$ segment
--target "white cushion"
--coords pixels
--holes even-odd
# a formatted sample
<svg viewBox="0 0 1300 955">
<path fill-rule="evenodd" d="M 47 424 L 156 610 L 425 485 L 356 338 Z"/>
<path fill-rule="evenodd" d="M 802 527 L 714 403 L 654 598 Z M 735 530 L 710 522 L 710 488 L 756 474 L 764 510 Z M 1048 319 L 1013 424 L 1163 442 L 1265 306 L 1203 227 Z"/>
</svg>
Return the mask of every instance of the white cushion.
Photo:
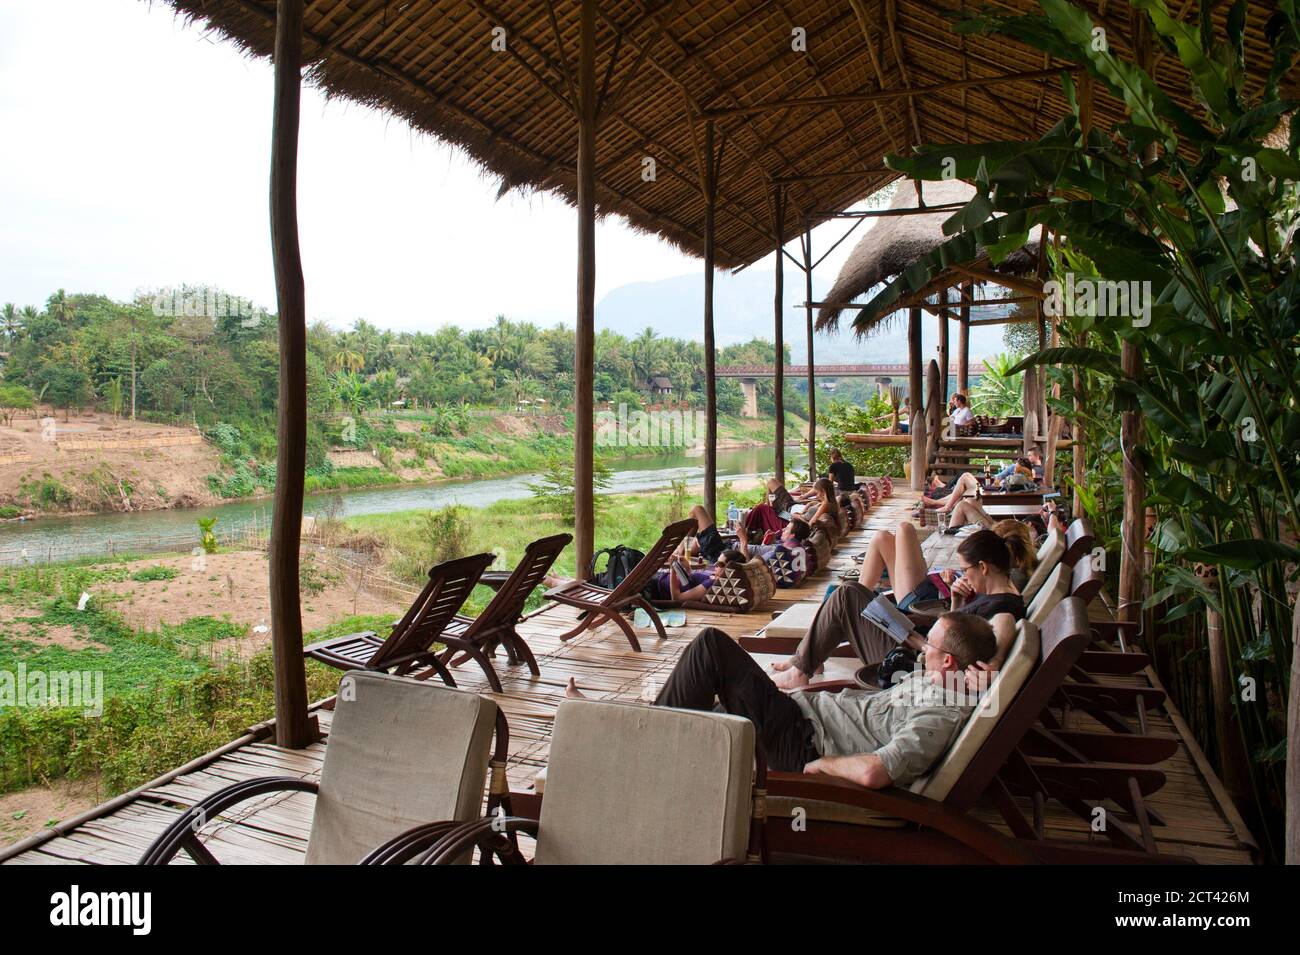
<svg viewBox="0 0 1300 955">
<path fill-rule="evenodd" d="M 755 737 L 753 724 L 742 716 L 593 700 L 564 700 L 557 713 L 550 750 L 535 858 L 536 864 L 711 864 L 725 858 L 744 859 L 748 843 Z"/>
<path fill-rule="evenodd" d="M 971 715 L 938 763 L 926 774 L 913 782 L 912 791 L 939 801 L 945 799 L 994 730 L 1005 709 L 1019 692 L 1037 665 L 1040 653 L 1040 629 L 1034 624 L 1023 620 L 1016 623 L 1016 637 L 1006 660 L 977 704 Z M 1008 614 L 1005 625 L 1011 626 Z M 995 616 L 995 628 L 1000 624 Z"/>
<path fill-rule="evenodd" d="M 1026 602 L 1032 601 L 1043 584 L 1059 563 L 1067 548 L 1066 543 L 1059 531 L 1052 527 L 1037 553 L 1037 562 L 1034 571 L 1022 592 L 1022 596 Z"/>
<path fill-rule="evenodd" d="M 351 671 L 342 678 L 331 727 L 305 861 L 309 864 L 353 864 L 393 837 L 420 824 L 444 820 L 472 820 L 480 816 L 497 709 L 495 702 L 471 693 L 405 677 L 369 671 Z"/>
<path fill-rule="evenodd" d="M 801 639 L 807 634 L 821 606 L 818 602 L 802 602 L 794 605 L 783 612 L 766 625 L 763 631 L 763 636 Z"/>
<path fill-rule="evenodd" d="M 1026 618 L 1039 626 L 1043 625 L 1047 618 L 1056 607 L 1069 593 L 1072 582 L 1072 568 L 1058 563 L 1027 607 Z"/>
</svg>

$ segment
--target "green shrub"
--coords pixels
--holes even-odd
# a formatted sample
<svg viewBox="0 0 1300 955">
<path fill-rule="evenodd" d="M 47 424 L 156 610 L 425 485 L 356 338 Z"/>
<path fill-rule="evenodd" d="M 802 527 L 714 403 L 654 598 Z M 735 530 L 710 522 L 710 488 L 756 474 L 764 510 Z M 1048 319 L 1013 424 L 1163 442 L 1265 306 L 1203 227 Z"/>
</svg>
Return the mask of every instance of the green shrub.
<svg viewBox="0 0 1300 955">
<path fill-rule="evenodd" d="M 175 579 L 177 572 L 171 568 L 160 565 L 155 565 L 141 569 L 131 574 L 129 579 L 139 582 L 146 582 Z"/>
</svg>

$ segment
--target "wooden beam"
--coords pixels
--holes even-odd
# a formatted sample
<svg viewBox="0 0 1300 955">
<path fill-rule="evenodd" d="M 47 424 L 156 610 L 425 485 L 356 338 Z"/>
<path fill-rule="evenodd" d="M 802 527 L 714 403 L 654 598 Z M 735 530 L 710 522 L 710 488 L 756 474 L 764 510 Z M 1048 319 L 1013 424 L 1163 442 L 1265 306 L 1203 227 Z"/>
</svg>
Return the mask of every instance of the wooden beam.
<svg viewBox="0 0 1300 955">
<path fill-rule="evenodd" d="M 802 243 L 804 262 L 806 300 L 805 310 L 806 318 L 807 374 L 808 406 L 809 411 L 808 426 L 808 460 L 810 481 L 817 473 L 816 458 L 816 398 L 815 365 L 815 326 L 812 300 L 813 294 L 813 271 L 811 237 L 811 221 L 805 217 Z"/>
<path fill-rule="evenodd" d="M 578 250 L 575 366 L 575 573 L 580 579 L 587 574 L 594 551 L 594 492 L 592 484 L 594 465 L 594 334 L 596 252 L 595 248 L 597 101 L 595 60 L 596 40 L 596 0 L 580 0 L 580 33 L 578 67 L 578 123 L 577 174 Z"/>
<path fill-rule="evenodd" d="M 277 466 L 269 549 L 269 586 L 277 745 L 300 750 L 320 738 L 315 721 L 308 713 L 299 586 L 299 557 L 304 491 L 307 415 L 306 318 L 305 289 L 298 234 L 297 207 L 297 169 L 303 40 L 303 0 L 278 0 L 274 60 L 274 94 L 270 181 L 270 219 L 273 261 L 277 295 L 279 357 Z"/>
<path fill-rule="evenodd" d="M 774 380 L 775 430 L 775 454 L 774 467 L 776 478 L 784 484 L 785 472 L 785 422 L 783 392 L 784 388 L 784 339 L 783 316 L 784 280 L 784 257 L 780 251 L 782 239 L 784 235 L 785 197 L 783 186 L 772 187 L 774 229 L 778 239 L 778 248 L 775 257 L 774 308 L 775 359 Z"/>
<path fill-rule="evenodd" d="M 787 109 L 818 108 L 842 104 L 884 102 L 920 96 L 947 95 L 958 90 L 1012 83 L 1037 81 L 1056 77 L 1063 71 L 1072 71 L 1075 67 L 1068 66 L 1058 69 L 1045 69 L 949 81 L 922 86 L 816 96 L 776 99 L 753 104 L 705 110 L 704 118 L 717 120 L 743 115 Z"/>
<path fill-rule="evenodd" d="M 713 307 L 714 275 L 715 270 L 714 243 L 717 185 L 717 158 L 714 151 L 714 123 L 707 122 L 705 128 L 705 180 L 704 187 L 706 207 L 704 238 L 704 306 L 703 310 L 706 400 L 706 429 L 704 475 L 705 507 L 709 515 L 716 520 L 717 514 L 716 488 L 717 452 L 716 352 Z"/>
</svg>

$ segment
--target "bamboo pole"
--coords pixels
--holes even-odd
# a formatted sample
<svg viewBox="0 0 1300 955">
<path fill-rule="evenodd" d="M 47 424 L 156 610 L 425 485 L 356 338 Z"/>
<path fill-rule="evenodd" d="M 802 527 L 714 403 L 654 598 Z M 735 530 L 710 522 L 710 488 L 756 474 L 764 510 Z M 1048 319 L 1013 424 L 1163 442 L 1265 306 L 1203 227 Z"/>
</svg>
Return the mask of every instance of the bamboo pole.
<svg viewBox="0 0 1300 955">
<path fill-rule="evenodd" d="M 970 301 L 973 297 L 973 282 L 963 282 L 960 288 L 959 324 L 958 331 L 958 360 L 957 391 L 969 398 L 969 373 L 970 369 L 969 352 L 970 317 Z"/>
<path fill-rule="evenodd" d="M 274 95 L 270 182 L 270 222 L 278 314 L 279 378 L 277 476 L 274 492 L 269 567 L 270 622 L 273 658 L 277 746 L 302 749 L 319 738 L 315 720 L 308 715 L 299 589 L 299 551 L 305 475 L 307 398 L 305 291 L 298 235 L 296 183 L 301 85 L 303 0 L 278 0 L 274 60 Z"/>
<path fill-rule="evenodd" d="M 773 186 L 774 224 L 777 240 L 777 249 L 775 257 L 774 322 L 775 346 L 774 398 L 775 412 L 775 456 L 774 467 L 776 478 L 784 484 L 785 472 L 785 419 L 783 394 L 784 386 L 784 341 L 783 318 L 784 282 L 783 257 L 781 250 L 784 234 L 784 207 L 785 197 L 783 187 Z"/>
<path fill-rule="evenodd" d="M 1224 631 L 1223 615 L 1207 604 L 1206 619 L 1211 696 L 1219 774 L 1229 795 L 1238 806 L 1247 805 L 1251 795 L 1250 775 L 1234 705 L 1235 688 L 1232 680 Z M 1231 595 L 1224 595 L 1219 585 L 1218 568 L 1212 565 L 1197 564 L 1195 569 L 1203 584 L 1209 589 L 1220 592 L 1220 600 L 1233 599 Z"/>
<path fill-rule="evenodd" d="M 588 572 L 594 549 L 594 392 L 595 232 L 597 101 L 595 73 L 596 29 L 595 0 L 581 0 L 579 44 L 577 182 L 578 241 L 577 298 L 575 365 L 575 573 L 581 577 Z"/>
<path fill-rule="evenodd" d="M 950 335 L 949 322 L 950 314 L 947 304 L 947 290 L 943 290 L 942 295 L 942 303 L 937 310 L 938 340 L 939 394 L 941 406 L 946 407 L 949 393 L 950 355 Z"/>
<path fill-rule="evenodd" d="M 811 221 L 805 216 L 803 242 L 805 285 L 806 338 L 807 350 L 807 381 L 809 417 L 808 422 L 808 459 L 810 480 L 816 476 L 816 399 L 814 338 L 815 328 L 813 310 L 813 271 L 811 237 Z"/>
<path fill-rule="evenodd" d="M 1084 405 L 1083 392 L 1086 382 L 1083 372 L 1076 365 L 1073 371 L 1073 407 L 1074 417 L 1071 423 L 1072 457 L 1072 480 L 1076 489 L 1083 487 L 1086 479 L 1086 457 L 1084 439 L 1083 412 Z M 1085 145 L 1091 131 L 1094 99 L 1094 80 L 1086 71 L 1081 74 L 1079 89 L 1080 123 Z M 1082 495 L 1076 490 L 1073 496 L 1073 517 L 1080 518 L 1086 516 Z M 1087 346 L 1087 331 L 1079 345 Z"/>
<path fill-rule="evenodd" d="M 1145 525 L 1145 476 L 1140 459 L 1144 426 L 1141 412 L 1133 398 L 1121 416 L 1121 443 L 1123 490 L 1123 511 L 1118 598 L 1120 619 L 1127 622 L 1139 622 L 1142 616 Z M 1148 68 L 1151 64 L 1151 44 L 1144 13 L 1135 15 L 1133 45 L 1139 65 Z M 1121 372 L 1123 377 L 1133 382 L 1140 381 L 1142 374 L 1141 354 L 1136 345 L 1126 339 L 1121 342 Z M 1145 153 L 1144 163 L 1155 159 L 1152 145 Z"/>
<path fill-rule="evenodd" d="M 925 487 L 926 467 L 925 457 L 926 449 L 922 364 L 921 308 L 911 307 L 908 313 L 909 393 L 909 432 L 911 439 L 911 469 L 910 482 L 912 490 L 920 491 Z"/>
<path fill-rule="evenodd" d="M 716 365 L 713 301 L 715 257 L 715 228 L 717 181 L 717 168 L 714 147 L 714 123 L 708 122 L 705 129 L 705 143 L 706 147 L 705 168 L 704 293 L 704 339 L 706 394 L 706 431 L 704 476 L 705 506 L 708 514 L 716 520 L 717 510 L 716 494 L 717 440 Z M 584 4 L 593 0 L 584 0 Z"/>
</svg>

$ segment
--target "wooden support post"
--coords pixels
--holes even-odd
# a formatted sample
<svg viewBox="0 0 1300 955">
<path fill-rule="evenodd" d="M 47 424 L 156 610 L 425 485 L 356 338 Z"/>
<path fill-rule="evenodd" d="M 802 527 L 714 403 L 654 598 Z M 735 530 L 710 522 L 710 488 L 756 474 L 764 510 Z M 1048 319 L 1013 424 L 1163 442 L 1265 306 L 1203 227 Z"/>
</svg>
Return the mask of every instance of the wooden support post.
<svg viewBox="0 0 1300 955">
<path fill-rule="evenodd" d="M 1082 488 L 1086 480 L 1086 455 L 1083 419 L 1085 376 L 1076 364 L 1073 373 L 1073 419 L 1071 423 L 1072 482 L 1075 488 Z M 1086 141 L 1091 130 L 1094 98 L 1094 82 L 1091 75 L 1084 71 L 1080 77 L 1079 96 L 1081 130 Z M 1086 515 L 1082 496 L 1076 492 L 1073 496 L 1073 517 L 1080 518 Z M 1084 332 L 1083 339 L 1077 344 L 1087 348 L 1087 332 Z"/>
<path fill-rule="evenodd" d="M 804 222 L 803 245 L 805 284 L 807 364 L 808 417 L 808 463 L 810 481 L 817 475 L 816 454 L 816 400 L 814 335 L 815 331 L 813 308 L 813 271 L 810 221 L 806 216 Z"/>
<path fill-rule="evenodd" d="M 704 475 L 705 507 L 711 517 L 717 517 L 716 484 L 717 448 L 716 361 L 713 304 L 715 249 L 715 220 L 717 185 L 717 169 L 714 145 L 714 122 L 706 122 L 705 139 L 706 149 L 705 168 L 704 291 L 704 333 L 706 408 L 706 429 Z"/>
<path fill-rule="evenodd" d="M 958 354 L 957 391 L 969 398 L 969 363 L 970 306 L 969 302 L 973 296 L 973 282 L 965 281 L 960 288 L 960 293 L 962 304 L 959 309 Z"/>
<path fill-rule="evenodd" d="M 782 245 L 784 233 L 784 188 L 777 184 L 773 189 L 774 213 L 774 229 L 777 239 L 775 258 L 774 323 L 775 345 L 774 395 L 775 415 L 775 454 L 774 469 L 777 479 L 783 483 L 785 478 L 785 420 L 783 395 L 784 389 L 784 349 L 783 316 L 784 282 Z"/>
<path fill-rule="evenodd" d="M 949 395 L 950 356 L 950 345 L 949 324 L 950 314 L 947 304 L 947 289 L 942 292 L 942 303 L 937 311 L 938 333 L 939 394 L 941 406 L 946 408 Z"/>
<path fill-rule="evenodd" d="M 912 490 L 924 490 L 926 477 L 926 443 L 922 365 L 922 355 L 921 308 L 912 306 L 908 313 L 909 404 L 909 432 L 911 439 L 910 483 Z"/>
<path fill-rule="evenodd" d="M 578 244 L 575 386 L 575 574 L 581 578 L 587 574 L 594 550 L 594 392 L 595 232 L 597 97 L 595 72 L 596 30 L 596 0 L 581 0 L 579 52 L 577 182 Z"/>
<path fill-rule="evenodd" d="M 1240 806 L 1247 806 L 1251 793 L 1250 772 L 1234 704 L 1236 688 L 1233 683 L 1224 633 L 1223 615 L 1207 603 L 1206 616 L 1206 646 L 1209 662 L 1211 700 L 1213 711 L 1218 772 L 1230 797 Z M 1212 565 L 1197 564 L 1195 570 L 1206 588 L 1219 593 L 1222 602 L 1236 597 L 1220 588 L 1218 569 Z"/>
<path fill-rule="evenodd" d="M 278 0 L 274 58 L 274 95 L 270 182 L 270 220 L 278 316 L 279 378 L 277 469 L 269 550 L 269 587 L 277 746 L 302 749 L 319 738 L 315 722 L 308 713 L 299 589 L 299 552 L 304 492 L 307 414 L 306 321 L 305 290 L 298 236 L 296 182 L 301 88 L 303 0 Z"/>
</svg>

